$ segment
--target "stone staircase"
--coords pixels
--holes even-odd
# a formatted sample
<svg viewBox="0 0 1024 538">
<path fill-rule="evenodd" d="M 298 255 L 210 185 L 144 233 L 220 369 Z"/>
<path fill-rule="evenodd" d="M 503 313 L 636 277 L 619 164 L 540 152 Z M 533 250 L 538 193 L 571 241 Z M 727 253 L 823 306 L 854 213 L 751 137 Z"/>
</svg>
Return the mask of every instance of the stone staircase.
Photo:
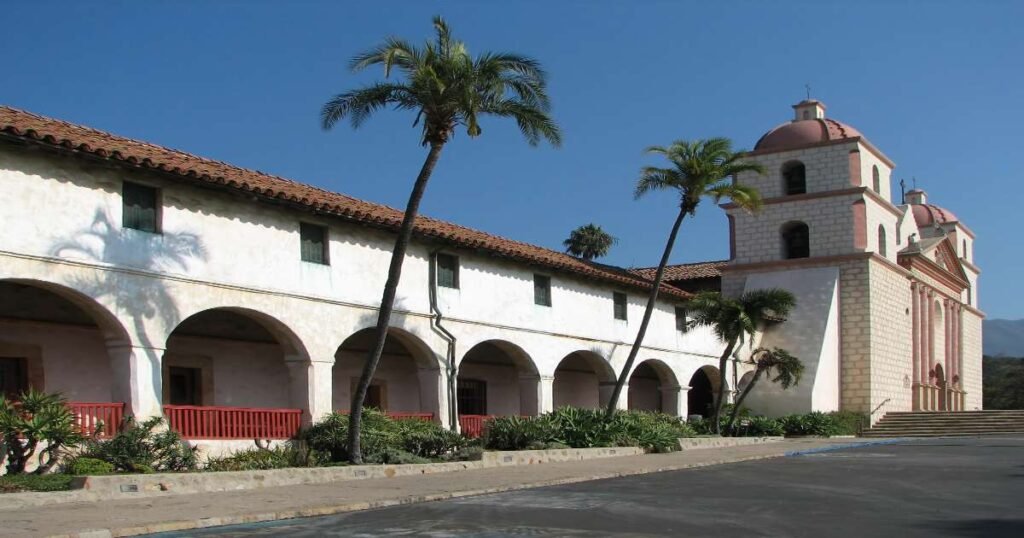
<svg viewBox="0 0 1024 538">
<path fill-rule="evenodd" d="M 977 411 L 942 412 L 890 412 L 871 428 L 863 433 L 863 437 L 925 437 L 970 436 L 1024 433 L 1024 410 L 981 410 Z"/>
</svg>

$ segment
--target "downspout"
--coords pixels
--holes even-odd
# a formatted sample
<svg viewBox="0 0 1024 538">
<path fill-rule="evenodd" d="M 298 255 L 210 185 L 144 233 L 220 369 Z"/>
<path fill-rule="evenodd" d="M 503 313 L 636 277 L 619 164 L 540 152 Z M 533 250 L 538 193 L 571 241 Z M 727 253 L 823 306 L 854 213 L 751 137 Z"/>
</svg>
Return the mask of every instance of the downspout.
<svg viewBox="0 0 1024 538">
<path fill-rule="evenodd" d="M 437 305 L 437 288 L 436 277 L 437 255 L 441 250 L 430 251 L 429 268 L 429 299 L 431 314 L 431 328 L 447 342 L 447 350 L 445 362 L 447 377 L 447 395 L 449 415 L 449 423 L 454 431 L 458 431 L 458 415 L 456 393 L 457 372 L 456 367 L 456 337 L 440 324 L 444 318 Z"/>
</svg>

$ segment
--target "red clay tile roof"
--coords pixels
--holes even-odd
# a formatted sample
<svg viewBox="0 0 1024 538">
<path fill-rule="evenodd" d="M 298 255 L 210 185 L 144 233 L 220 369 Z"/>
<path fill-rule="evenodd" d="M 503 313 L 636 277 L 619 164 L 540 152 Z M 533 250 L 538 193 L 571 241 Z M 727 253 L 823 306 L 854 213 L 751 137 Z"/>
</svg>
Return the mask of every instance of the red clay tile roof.
<svg viewBox="0 0 1024 538">
<path fill-rule="evenodd" d="M 674 265 L 667 265 L 662 279 L 667 282 L 708 278 L 721 277 L 721 269 L 727 265 L 728 261 L 723 260 L 721 261 L 713 261 Z M 652 266 L 651 268 L 642 268 L 632 269 L 631 272 L 653 281 L 657 268 Z"/>
<path fill-rule="evenodd" d="M 403 212 L 390 207 L 357 199 L 279 177 L 196 156 L 188 153 L 114 135 L 101 131 L 0 105 L 0 136 L 10 137 L 79 154 L 86 154 L 133 167 L 152 170 L 194 181 L 244 192 L 264 201 L 272 201 L 366 225 L 396 231 L 401 223 Z M 641 276 L 622 269 L 590 263 L 557 251 L 504 238 L 429 217 L 418 216 L 413 234 L 421 240 L 437 241 L 464 249 L 477 250 L 483 253 L 610 283 L 650 290 L 650 282 Z M 680 298 L 687 298 L 691 295 L 666 284 L 662 293 Z"/>
</svg>

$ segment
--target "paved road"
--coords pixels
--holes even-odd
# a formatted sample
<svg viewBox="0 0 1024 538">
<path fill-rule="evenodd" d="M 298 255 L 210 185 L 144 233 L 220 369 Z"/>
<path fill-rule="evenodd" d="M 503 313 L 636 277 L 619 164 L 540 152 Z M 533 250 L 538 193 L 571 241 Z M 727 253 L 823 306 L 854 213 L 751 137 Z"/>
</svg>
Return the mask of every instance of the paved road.
<svg viewBox="0 0 1024 538">
<path fill-rule="evenodd" d="M 155 535 L 164 538 L 175 536 L 435 536 L 707 536 L 882 537 L 887 536 L 1024 537 L 1024 436 L 914 441 L 719 466 L 711 468 L 655 474 L 520 491 L 317 518 L 211 529 L 195 532 Z"/>
</svg>

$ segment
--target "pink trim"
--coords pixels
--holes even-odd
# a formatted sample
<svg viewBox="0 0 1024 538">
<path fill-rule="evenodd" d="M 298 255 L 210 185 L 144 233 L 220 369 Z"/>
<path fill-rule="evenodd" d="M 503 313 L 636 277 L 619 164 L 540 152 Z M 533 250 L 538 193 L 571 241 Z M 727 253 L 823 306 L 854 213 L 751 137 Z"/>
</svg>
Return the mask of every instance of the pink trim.
<svg viewBox="0 0 1024 538">
<path fill-rule="evenodd" d="M 849 151 L 849 177 L 851 185 L 857 187 L 861 186 L 862 177 L 861 176 L 861 162 L 859 149 Z"/>
<path fill-rule="evenodd" d="M 860 250 L 867 250 L 867 244 L 866 203 L 862 200 L 858 200 L 852 204 L 853 212 L 854 244 L 854 248 Z"/>
</svg>

